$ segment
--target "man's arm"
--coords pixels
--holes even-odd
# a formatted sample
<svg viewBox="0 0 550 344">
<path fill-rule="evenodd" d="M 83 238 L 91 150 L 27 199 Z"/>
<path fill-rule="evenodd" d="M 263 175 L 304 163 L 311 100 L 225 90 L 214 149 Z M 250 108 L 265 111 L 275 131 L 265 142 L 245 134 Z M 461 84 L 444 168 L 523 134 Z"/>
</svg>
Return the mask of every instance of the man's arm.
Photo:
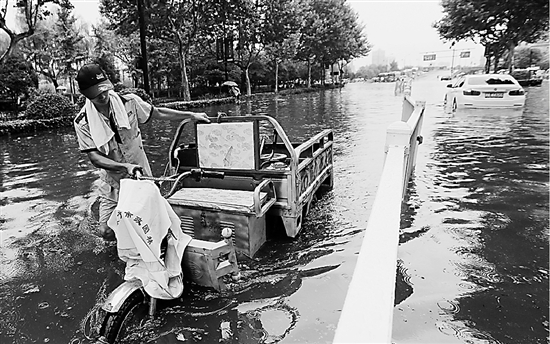
<svg viewBox="0 0 550 344">
<path fill-rule="evenodd" d="M 173 109 L 164 107 L 154 107 L 152 113 L 152 117 L 158 119 L 169 120 L 173 119 L 177 120 L 181 120 L 189 118 L 195 121 L 209 123 L 210 121 L 206 113 L 202 112 L 197 112 L 178 110 Z"/>
<path fill-rule="evenodd" d="M 133 175 L 137 169 L 142 171 L 142 167 L 138 165 L 126 163 L 120 163 L 113 160 L 108 157 L 102 153 L 96 150 L 87 153 L 89 159 L 92 164 L 96 167 L 111 171 L 125 173 L 129 175 Z"/>
</svg>

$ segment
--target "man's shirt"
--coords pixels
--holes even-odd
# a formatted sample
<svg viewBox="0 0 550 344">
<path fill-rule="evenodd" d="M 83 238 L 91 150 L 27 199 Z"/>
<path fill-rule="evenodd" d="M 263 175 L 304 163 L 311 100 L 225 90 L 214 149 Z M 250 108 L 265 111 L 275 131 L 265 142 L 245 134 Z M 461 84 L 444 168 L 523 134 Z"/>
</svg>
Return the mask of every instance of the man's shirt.
<svg viewBox="0 0 550 344">
<path fill-rule="evenodd" d="M 149 121 L 154 107 L 141 99 L 138 95 L 131 94 L 120 95 L 129 120 L 130 128 L 119 128 L 111 108 L 109 118 L 98 112 L 98 114 L 113 131 L 115 134 L 108 143 L 108 152 L 107 157 L 117 162 L 134 164 L 142 167 L 145 175 L 151 176 L 151 169 L 146 155 L 144 151 L 139 124 L 145 123 Z M 87 153 L 91 151 L 98 150 L 92 138 L 88 121 L 88 115 L 83 107 L 74 120 L 74 125 L 78 141 L 79 147 L 82 153 Z M 126 174 L 121 172 L 107 171 L 101 168 L 100 175 L 102 182 L 100 186 L 100 191 L 102 195 L 115 201 L 118 201 L 118 191 L 120 187 L 120 179 Z"/>
</svg>

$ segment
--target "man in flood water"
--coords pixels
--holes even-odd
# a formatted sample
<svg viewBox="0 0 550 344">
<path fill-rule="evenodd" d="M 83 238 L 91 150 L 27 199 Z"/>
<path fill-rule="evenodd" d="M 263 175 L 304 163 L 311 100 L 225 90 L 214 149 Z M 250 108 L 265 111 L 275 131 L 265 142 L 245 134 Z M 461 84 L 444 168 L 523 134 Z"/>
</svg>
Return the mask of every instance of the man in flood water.
<svg viewBox="0 0 550 344">
<path fill-rule="evenodd" d="M 152 106 L 134 94 L 119 95 L 113 91 L 113 85 L 98 64 L 87 64 L 80 69 L 76 78 L 80 91 L 86 98 L 86 103 L 75 118 L 74 125 L 77 136 L 80 151 L 87 154 L 92 164 L 100 170 L 100 194 L 99 211 L 100 233 L 105 240 L 115 240 L 114 231 L 106 224 L 117 204 L 121 178 L 132 176 L 138 169 L 147 176 L 151 176 L 151 169 L 146 155 L 144 151 L 139 125 L 150 122 L 151 118 L 172 119 L 183 119 L 190 118 L 196 121 L 209 122 L 207 115 L 203 113 L 176 110 L 163 107 Z"/>
</svg>

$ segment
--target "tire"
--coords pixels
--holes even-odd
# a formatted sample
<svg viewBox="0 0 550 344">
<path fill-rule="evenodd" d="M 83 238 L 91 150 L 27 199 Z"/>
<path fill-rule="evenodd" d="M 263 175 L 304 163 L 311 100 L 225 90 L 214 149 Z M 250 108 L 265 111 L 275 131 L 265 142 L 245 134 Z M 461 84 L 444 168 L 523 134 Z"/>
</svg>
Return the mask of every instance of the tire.
<svg viewBox="0 0 550 344">
<path fill-rule="evenodd" d="M 148 312 L 148 306 L 145 300 L 143 292 L 140 290 L 135 290 L 125 301 L 118 312 L 114 313 L 107 313 L 102 326 L 100 333 L 108 343 L 113 344 L 117 342 L 119 336 L 131 322 L 132 318 L 145 318 Z"/>
<path fill-rule="evenodd" d="M 452 107 L 452 110 L 455 111 L 457 110 L 457 104 L 456 99 L 454 99 Z"/>
</svg>

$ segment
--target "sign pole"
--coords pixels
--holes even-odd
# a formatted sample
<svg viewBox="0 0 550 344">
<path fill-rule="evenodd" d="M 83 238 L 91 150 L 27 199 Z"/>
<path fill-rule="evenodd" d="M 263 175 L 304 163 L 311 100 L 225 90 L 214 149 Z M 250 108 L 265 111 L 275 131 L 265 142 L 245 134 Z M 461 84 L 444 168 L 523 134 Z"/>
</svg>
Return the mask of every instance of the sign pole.
<svg viewBox="0 0 550 344">
<path fill-rule="evenodd" d="M 454 56 L 455 50 L 453 47 L 452 52 L 452 59 L 450 72 L 451 76 L 451 79 L 453 74 L 454 60 Z"/>
</svg>

